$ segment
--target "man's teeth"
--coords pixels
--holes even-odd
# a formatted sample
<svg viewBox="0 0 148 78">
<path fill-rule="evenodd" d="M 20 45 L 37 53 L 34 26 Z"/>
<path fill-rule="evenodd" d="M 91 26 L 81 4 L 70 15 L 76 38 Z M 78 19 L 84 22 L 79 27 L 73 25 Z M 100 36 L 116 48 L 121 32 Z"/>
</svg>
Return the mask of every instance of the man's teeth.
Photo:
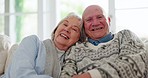
<svg viewBox="0 0 148 78">
<path fill-rule="evenodd" d="M 69 37 L 68 37 L 64 34 L 59 34 L 66 39 L 69 39 Z"/>
</svg>

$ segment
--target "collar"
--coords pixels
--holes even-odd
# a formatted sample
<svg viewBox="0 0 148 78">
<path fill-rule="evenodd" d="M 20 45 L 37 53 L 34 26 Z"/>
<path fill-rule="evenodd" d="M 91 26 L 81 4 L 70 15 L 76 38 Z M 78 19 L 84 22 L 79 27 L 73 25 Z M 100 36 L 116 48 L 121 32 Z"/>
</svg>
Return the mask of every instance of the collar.
<svg viewBox="0 0 148 78">
<path fill-rule="evenodd" d="M 90 38 L 88 38 L 88 42 L 89 42 L 94 45 L 97 46 L 98 44 L 110 41 L 112 38 L 113 40 L 113 34 L 110 32 L 109 34 L 102 38 L 98 40 L 94 40 Z"/>
</svg>

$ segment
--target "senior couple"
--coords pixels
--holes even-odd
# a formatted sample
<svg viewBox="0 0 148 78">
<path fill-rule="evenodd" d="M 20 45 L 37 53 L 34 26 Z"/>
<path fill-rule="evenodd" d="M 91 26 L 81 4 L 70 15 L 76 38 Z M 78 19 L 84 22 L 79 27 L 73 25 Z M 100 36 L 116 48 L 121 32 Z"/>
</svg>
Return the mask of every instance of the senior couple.
<svg viewBox="0 0 148 78">
<path fill-rule="evenodd" d="M 83 11 L 82 19 L 75 14 L 71 13 L 62 20 L 57 26 L 52 35 L 52 39 L 48 39 L 41 41 L 38 37 L 34 35 L 24 38 L 15 52 L 12 59 L 3 75 L 0 77 L 5 78 L 148 78 L 148 55 L 144 46 L 142 42 L 135 34 L 128 30 L 122 30 L 115 34 L 111 33 L 109 29 L 111 18 L 107 17 L 102 7 L 98 5 L 90 5 Z"/>
</svg>

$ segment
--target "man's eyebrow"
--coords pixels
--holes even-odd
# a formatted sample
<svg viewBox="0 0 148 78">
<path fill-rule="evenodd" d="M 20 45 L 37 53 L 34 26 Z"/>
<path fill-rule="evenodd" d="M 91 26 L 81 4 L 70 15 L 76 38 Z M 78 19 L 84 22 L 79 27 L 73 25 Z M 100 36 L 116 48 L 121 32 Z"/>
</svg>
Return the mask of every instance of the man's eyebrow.
<svg viewBox="0 0 148 78">
<path fill-rule="evenodd" d="M 85 20 L 87 20 L 93 17 L 87 17 L 85 18 L 83 19 Z"/>
</svg>

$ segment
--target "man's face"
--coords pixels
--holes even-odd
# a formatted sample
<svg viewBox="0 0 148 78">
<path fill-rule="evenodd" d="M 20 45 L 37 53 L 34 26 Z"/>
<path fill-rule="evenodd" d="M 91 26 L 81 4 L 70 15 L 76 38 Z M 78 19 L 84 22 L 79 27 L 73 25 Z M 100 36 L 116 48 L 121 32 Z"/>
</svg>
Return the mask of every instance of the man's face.
<svg viewBox="0 0 148 78">
<path fill-rule="evenodd" d="M 94 6 L 92 7 L 90 7 L 86 9 L 83 15 L 83 19 L 85 32 L 87 35 L 89 37 L 95 40 L 97 40 L 105 36 L 109 33 L 109 23 L 107 22 L 111 22 L 110 21 L 109 17 L 107 20 L 105 16 L 106 15 L 104 15 L 102 10 L 101 9 L 101 8 Z"/>
</svg>

